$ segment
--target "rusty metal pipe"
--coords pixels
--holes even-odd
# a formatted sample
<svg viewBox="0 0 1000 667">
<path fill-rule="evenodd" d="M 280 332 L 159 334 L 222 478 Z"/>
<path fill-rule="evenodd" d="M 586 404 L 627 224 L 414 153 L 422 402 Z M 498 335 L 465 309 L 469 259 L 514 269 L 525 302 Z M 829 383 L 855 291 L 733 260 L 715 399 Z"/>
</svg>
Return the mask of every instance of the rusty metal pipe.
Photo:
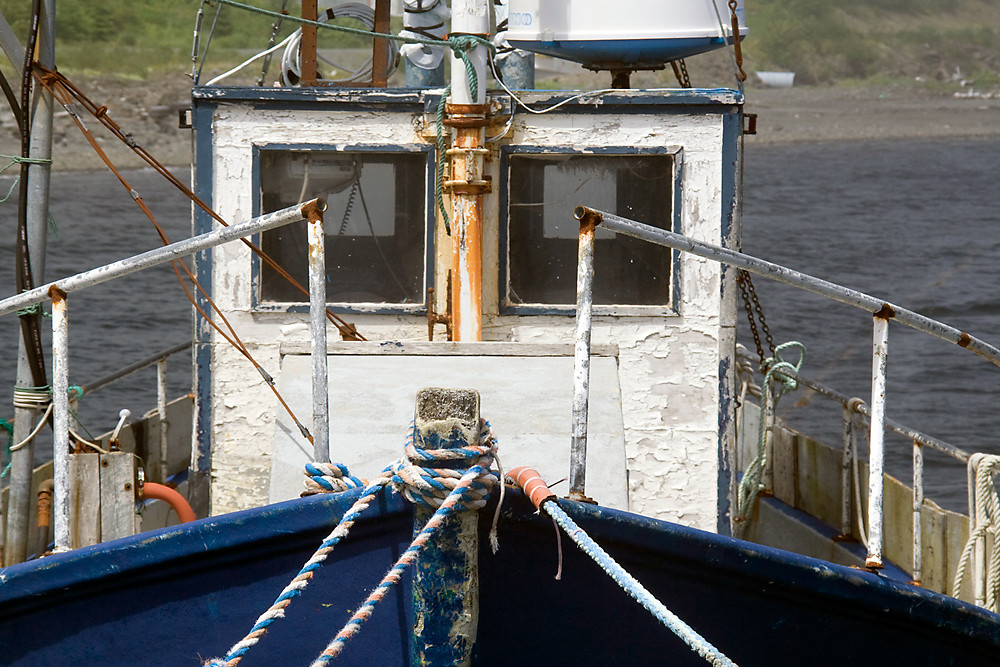
<svg viewBox="0 0 1000 667">
<path fill-rule="evenodd" d="M 451 95 L 447 122 L 453 127 L 455 134 L 454 148 L 449 153 L 452 169 L 451 190 L 453 251 L 452 263 L 453 289 L 452 311 L 455 341 L 477 341 L 482 339 L 482 195 L 485 189 L 483 176 L 486 108 L 485 103 L 487 49 L 484 44 L 478 44 L 466 54 L 473 66 L 478 85 L 474 91 L 463 60 L 451 53 Z M 451 34 L 488 35 L 490 30 L 489 6 L 480 0 L 453 0 L 451 7 L 452 15 Z"/>
</svg>

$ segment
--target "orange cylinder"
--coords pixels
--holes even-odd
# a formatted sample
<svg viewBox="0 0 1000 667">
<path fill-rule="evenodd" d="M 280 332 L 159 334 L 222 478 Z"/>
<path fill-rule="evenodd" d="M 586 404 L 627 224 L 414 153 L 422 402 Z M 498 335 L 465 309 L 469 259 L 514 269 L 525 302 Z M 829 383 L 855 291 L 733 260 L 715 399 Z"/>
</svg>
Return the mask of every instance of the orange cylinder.
<svg viewBox="0 0 1000 667">
<path fill-rule="evenodd" d="M 507 476 L 513 479 L 517 485 L 521 488 L 535 506 L 540 509 L 543 502 L 547 500 L 556 498 L 556 496 L 547 486 L 536 471 L 529 467 L 518 467 L 508 472 Z"/>
</svg>

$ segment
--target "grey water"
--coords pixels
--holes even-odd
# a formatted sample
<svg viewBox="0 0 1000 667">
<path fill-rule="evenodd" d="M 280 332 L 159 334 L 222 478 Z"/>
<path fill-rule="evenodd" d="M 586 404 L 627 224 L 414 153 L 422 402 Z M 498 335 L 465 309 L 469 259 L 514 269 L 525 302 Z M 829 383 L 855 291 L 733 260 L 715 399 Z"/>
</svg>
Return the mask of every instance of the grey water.
<svg viewBox="0 0 1000 667">
<path fill-rule="evenodd" d="M 191 308 L 169 264 L 78 292 L 68 296 L 70 384 L 84 386 L 153 354 L 191 339 Z M 50 216 L 43 281 L 35 276 L 36 284 L 65 277 L 160 246 L 158 234 L 117 178 L 107 171 L 58 172 L 52 173 Z M 129 409 L 134 419 L 156 406 L 156 368 L 149 368 L 82 397 L 77 414 L 85 433 L 95 437 L 115 427 L 122 409 Z M 191 204 L 152 170 L 134 170 L 123 173 L 128 182 L 143 198 L 172 242 L 190 236 Z M 18 327 L 16 316 L 0 317 L 0 418 L 12 419 L 12 394 L 16 378 Z M 15 237 L 17 210 L 16 192 L 0 206 L 0 278 L 4 297 L 15 294 Z M 180 353 L 167 360 L 168 399 L 191 391 L 191 354 Z M 51 458 L 51 439 L 47 429 L 42 429 L 36 450 L 36 461 Z M 51 359 L 48 353 L 51 336 L 51 318 L 44 317 L 41 326 L 47 365 L 47 378 L 51 383 Z M 0 182 L 0 196 L 7 192 L 14 179 L 6 175 Z M 175 174 L 187 183 L 189 172 L 186 168 Z"/>
<path fill-rule="evenodd" d="M 997 262 L 1000 245 L 1000 144 L 997 140 L 866 142 L 767 147 L 754 145 L 746 139 L 743 251 L 803 272 L 851 287 L 942 321 L 996 345 L 1000 342 L 1000 273 Z M 969 452 L 1000 453 L 1000 368 L 966 350 L 899 325 L 891 325 L 888 343 L 887 416 Z M 808 348 L 802 373 L 843 393 L 870 401 L 872 326 L 871 314 L 789 287 L 759 279 L 755 282 L 775 343 L 797 340 Z M 782 399 L 778 411 L 793 425 L 833 445 L 840 443 L 841 409 L 820 396 L 801 390 Z M 949 458 L 927 452 L 925 483 L 928 497 L 951 510 L 967 508 L 964 466 Z M 911 442 L 887 435 L 887 469 L 905 482 L 912 478 Z M 751 350 L 756 349 L 742 313 L 737 338 Z"/>
<path fill-rule="evenodd" d="M 995 344 L 1000 343 L 1000 282 L 995 259 L 1000 247 L 1000 190 L 997 178 L 1000 140 L 838 143 L 794 146 L 761 146 L 748 137 L 745 150 L 743 247 L 746 252 L 874 295 L 949 323 Z M 969 451 L 999 452 L 1000 369 L 967 351 L 896 325 L 890 331 L 887 412 L 892 418 Z M 69 297 L 71 384 L 85 385 L 121 367 L 191 338 L 191 308 L 168 265 Z M 106 172 L 62 173 L 52 175 L 52 217 L 58 233 L 50 233 L 45 279 L 52 280 L 159 246 L 158 236 L 117 180 Z M 871 317 L 864 312 L 758 278 L 755 282 L 775 342 L 798 340 L 807 347 L 803 373 L 841 392 L 869 400 L 871 364 Z M 94 435 L 112 429 L 123 407 L 137 416 L 156 405 L 155 372 L 150 368 L 82 399 L 80 422 Z M 125 177 L 145 199 L 172 241 L 190 234 L 190 204 L 150 171 L 129 171 Z M 778 411 L 792 424 L 832 444 L 839 442 L 841 412 L 837 406 L 801 390 L 782 399 Z M 965 505 L 964 467 L 954 461 L 927 453 L 927 496 L 947 507 L 961 510 Z M 0 417 L 10 418 L 16 359 L 17 322 L 13 317 L 0 318 Z M 16 204 L 13 198 L 0 205 L 0 219 L 6 232 L 0 237 L 0 294 L 14 294 L 14 239 Z M 889 437 L 887 456 L 890 473 L 910 479 L 910 443 Z M 171 396 L 190 391 L 190 359 L 182 353 L 168 363 Z M 755 348 L 742 314 L 737 336 L 751 351 Z M 0 197 L 12 180 L 0 177 Z M 42 326 L 47 340 L 49 319 Z"/>
</svg>

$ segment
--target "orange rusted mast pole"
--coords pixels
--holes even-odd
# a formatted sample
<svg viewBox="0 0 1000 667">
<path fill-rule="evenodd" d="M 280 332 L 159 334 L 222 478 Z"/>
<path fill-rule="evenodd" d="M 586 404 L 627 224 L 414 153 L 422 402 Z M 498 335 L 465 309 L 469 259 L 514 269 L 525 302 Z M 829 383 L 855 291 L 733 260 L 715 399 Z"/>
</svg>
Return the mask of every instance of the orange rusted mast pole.
<svg viewBox="0 0 1000 667">
<path fill-rule="evenodd" d="M 484 44 L 477 44 L 467 53 L 475 69 L 475 82 L 461 59 L 452 54 L 452 89 L 451 100 L 446 109 L 448 115 L 444 122 L 455 130 L 454 145 L 447 153 L 451 166 L 451 179 L 444 184 L 451 194 L 453 254 L 452 259 L 452 305 L 454 336 L 457 341 L 477 341 L 481 339 L 482 321 L 482 200 L 488 184 L 483 177 L 485 130 L 487 108 L 485 101 L 487 48 Z M 490 30 L 489 4 L 478 0 L 455 0 L 452 4 L 452 36 L 472 35 L 488 39 Z"/>
</svg>

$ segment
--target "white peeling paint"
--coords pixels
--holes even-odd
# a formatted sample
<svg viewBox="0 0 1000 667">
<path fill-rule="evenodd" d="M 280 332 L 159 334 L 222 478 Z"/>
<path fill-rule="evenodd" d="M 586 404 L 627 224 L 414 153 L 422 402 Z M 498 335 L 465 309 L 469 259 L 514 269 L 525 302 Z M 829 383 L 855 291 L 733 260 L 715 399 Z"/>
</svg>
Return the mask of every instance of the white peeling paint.
<svg viewBox="0 0 1000 667">
<path fill-rule="evenodd" d="M 681 303 L 676 315 L 593 316 L 593 345 L 617 344 L 622 417 L 628 472 L 629 509 L 707 530 L 716 531 L 719 502 L 719 410 L 731 381 L 719 377 L 720 359 L 732 353 L 735 301 L 722 302 L 720 265 L 703 259 L 682 255 L 679 266 Z M 506 140 L 539 147 L 676 147 L 683 151 L 683 188 L 678 231 L 701 240 L 719 244 L 723 211 L 722 120 L 695 107 L 691 113 L 602 115 L 576 114 L 517 115 Z M 333 102 L 307 110 L 262 110 L 232 102 L 215 113 L 214 205 L 231 222 L 250 217 L 254 207 L 252 148 L 281 145 L 378 144 L 413 145 L 428 142 L 423 111 L 384 113 L 339 110 Z M 267 503 L 273 441 L 279 405 L 268 387 L 245 358 L 215 336 L 212 345 L 213 514 Z M 280 347 L 283 343 L 308 340 L 308 314 L 251 311 L 250 253 L 241 243 L 215 251 L 213 279 L 219 303 L 258 362 L 277 378 L 281 366 Z M 501 196 L 496 192 L 501 162 L 496 152 L 486 160 L 485 173 L 493 178 L 494 192 L 483 196 L 483 339 L 527 343 L 572 343 L 574 324 L 572 317 L 544 315 L 518 317 L 498 314 L 499 295 L 505 290 L 498 277 Z M 424 315 L 358 313 L 346 317 L 370 340 L 427 340 Z M 451 261 L 450 240 L 440 227 L 435 231 L 436 291 L 443 300 L 444 274 Z M 330 358 L 331 377 L 336 375 L 336 356 Z"/>
</svg>

